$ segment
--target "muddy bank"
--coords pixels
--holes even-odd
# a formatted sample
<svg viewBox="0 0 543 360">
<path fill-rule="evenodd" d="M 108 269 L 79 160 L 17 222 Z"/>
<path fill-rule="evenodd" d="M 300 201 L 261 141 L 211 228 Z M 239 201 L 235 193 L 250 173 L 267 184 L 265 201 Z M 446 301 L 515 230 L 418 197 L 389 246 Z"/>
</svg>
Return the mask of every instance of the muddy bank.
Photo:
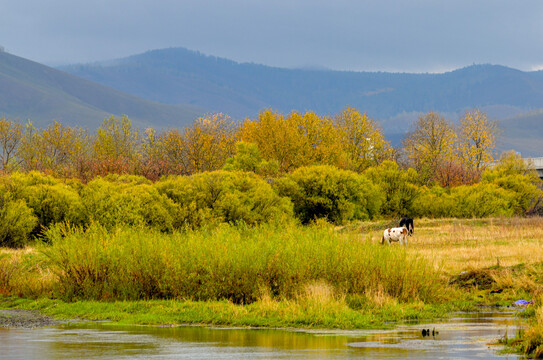
<svg viewBox="0 0 543 360">
<path fill-rule="evenodd" d="M 36 311 L 4 309 L 0 309 L 0 327 L 13 328 L 33 328 L 57 325 L 67 323 L 69 320 L 61 320 L 48 317 Z"/>
</svg>

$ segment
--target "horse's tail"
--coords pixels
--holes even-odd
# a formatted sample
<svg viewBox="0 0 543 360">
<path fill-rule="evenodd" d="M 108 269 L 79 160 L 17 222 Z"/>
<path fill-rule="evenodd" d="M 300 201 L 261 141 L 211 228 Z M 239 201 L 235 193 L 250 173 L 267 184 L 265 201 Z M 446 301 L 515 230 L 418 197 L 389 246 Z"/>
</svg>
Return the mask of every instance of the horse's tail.
<svg viewBox="0 0 543 360">
<path fill-rule="evenodd" d="M 384 244 L 385 240 L 385 238 L 383 234 L 381 241 L 380 240 L 380 244 Z"/>
</svg>

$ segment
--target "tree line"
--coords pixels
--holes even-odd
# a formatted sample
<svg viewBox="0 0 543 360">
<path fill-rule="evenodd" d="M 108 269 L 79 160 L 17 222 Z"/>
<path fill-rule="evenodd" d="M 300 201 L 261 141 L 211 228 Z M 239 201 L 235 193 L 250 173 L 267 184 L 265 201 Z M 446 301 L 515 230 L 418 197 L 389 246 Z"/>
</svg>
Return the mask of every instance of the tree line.
<svg viewBox="0 0 543 360">
<path fill-rule="evenodd" d="M 165 175 L 188 175 L 230 167 L 236 167 L 268 177 L 279 177 L 303 166 L 316 165 L 327 165 L 360 173 L 387 160 L 395 161 L 403 169 L 415 168 L 419 184 L 451 186 L 478 182 L 485 168 L 494 161 L 495 141 L 498 134 L 498 127 L 477 109 L 467 111 L 456 126 L 435 111 L 421 115 L 399 148 L 393 148 L 387 140 L 378 124 L 359 110 L 348 107 L 333 116 L 321 116 L 312 112 L 283 114 L 268 110 L 262 111 L 256 119 L 248 119 L 238 124 L 223 114 L 210 114 L 197 119 L 188 128 L 157 131 L 151 128 L 137 129 L 126 116 L 118 118 L 112 116 L 104 121 L 95 133 L 76 127 L 71 127 L 55 122 L 43 129 L 36 128 L 31 122 L 24 124 L 15 119 L 0 118 L 0 170 L 5 173 L 36 170 L 64 178 L 78 178 L 85 182 L 99 175 L 104 176 L 111 173 L 140 175 L 154 181 Z M 237 163 L 232 162 L 237 153 Z"/>
</svg>

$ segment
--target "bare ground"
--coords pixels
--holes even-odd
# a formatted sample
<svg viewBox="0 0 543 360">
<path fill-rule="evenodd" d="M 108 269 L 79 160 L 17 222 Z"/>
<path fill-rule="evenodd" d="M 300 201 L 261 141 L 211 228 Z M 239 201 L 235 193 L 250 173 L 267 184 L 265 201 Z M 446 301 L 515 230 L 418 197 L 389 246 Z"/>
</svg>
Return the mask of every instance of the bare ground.
<svg viewBox="0 0 543 360">
<path fill-rule="evenodd" d="M 0 309 L 0 327 L 9 328 L 33 328 L 57 325 L 62 324 L 67 322 L 67 320 L 61 320 L 48 317 L 36 311 L 5 309 Z"/>
</svg>

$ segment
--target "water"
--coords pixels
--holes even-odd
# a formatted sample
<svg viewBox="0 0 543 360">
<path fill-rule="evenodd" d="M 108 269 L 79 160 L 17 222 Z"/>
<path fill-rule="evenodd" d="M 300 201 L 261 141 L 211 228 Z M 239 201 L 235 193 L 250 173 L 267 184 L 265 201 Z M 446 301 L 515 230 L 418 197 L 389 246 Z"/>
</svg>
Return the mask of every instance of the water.
<svg viewBox="0 0 543 360">
<path fill-rule="evenodd" d="M 518 322 L 511 313 L 480 313 L 476 315 L 464 314 L 445 321 L 428 324 L 401 325 L 392 330 L 343 331 L 327 330 L 285 330 L 191 327 L 149 327 L 137 326 L 123 327 L 100 324 L 70 325 L 33 329 L 0 329 L 0 359 L 295 359 L 390 359 L 394 358 L 417 359 L 518 359 L 516 355 L 498 354 L 499 346 L 489 345 L 504 337 L 506 330 L 509 337 L 514 336 L 518 328 Z M 433 336 L 422 336 L 422 328 L 435 329 L 440 333 Z"/>
</svg>

